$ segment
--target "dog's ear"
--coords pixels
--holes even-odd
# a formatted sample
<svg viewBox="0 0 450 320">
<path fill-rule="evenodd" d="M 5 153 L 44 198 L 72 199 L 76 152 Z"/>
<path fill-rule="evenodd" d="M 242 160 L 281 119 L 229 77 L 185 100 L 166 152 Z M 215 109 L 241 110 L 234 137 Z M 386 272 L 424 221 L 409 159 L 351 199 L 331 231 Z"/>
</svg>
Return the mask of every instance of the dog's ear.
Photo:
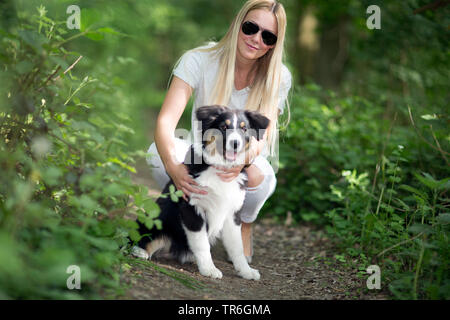
<svg viewBox="0 0 450 320">
<path fill-rule="evenodd" d="M 196 116 L 197 120 L 202 122 L 202 129 L 205 130 L 209 129 L 212 123 L 216 120 L 218 116 L 227 110 L 227 108 L 223 106 L 216 105 L 212 105 L 210 106 L 203 106 L 197 109 L 196 112 Z"/>
<path fill-rule="evenodd" d="M 252 130 L 251 131 L 256 133 L 254 135 L 257 140 L 261 140 L 262 139 L 265 132 L 265 131 L 269 125 L 270 121 L 268 118 L 261 114 L 255 111 L 250 111 L 246 110 L 245 115 L 248 119 Z"/>
</svg>

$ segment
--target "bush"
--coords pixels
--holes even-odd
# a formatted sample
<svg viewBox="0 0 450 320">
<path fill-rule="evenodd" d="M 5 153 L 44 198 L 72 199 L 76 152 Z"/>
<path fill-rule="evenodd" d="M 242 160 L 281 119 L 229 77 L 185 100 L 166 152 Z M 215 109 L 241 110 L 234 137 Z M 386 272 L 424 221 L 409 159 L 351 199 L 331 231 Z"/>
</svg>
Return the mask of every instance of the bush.
<svg viewBox="0 0 450 320">
<path fill-rule="evenodd" d="M 337 98 L 332 91 L 324 98 L 320 98 L 321 88 L 313 84 L 308 84 L 299 91 L 294 93 L 292 99 L 291 120 L 280 141 L 280 170 L 277 175 L 278 179 L 277 188 L 272 198 L 268 201 L 267 210 L 282 218 L 289 211 L 293 212 L 293 217 L 298 220 L 311 221 L 322 224 L 327 221 L 322 213 L 336 206 L 330 200 L 329 185 L 341 179 L 341 171 L 346 169 L 355 168 L 359 170 L 366 170 L 375 166 L 376 155 L 382 144 L 382 138 L 380 134 L 388 124 L 383 121 L 372 121 L 382 114 L 381 108 L 358 96 L 342 98 Z"/>
<path fill-rule="evenodd" d="M 56 22 L 47 17 L 45 7 L 40 7 L 30 21 L 24 20 L 7 30 L 0 30 L 2 37 L 0 52 L 1 77 L 0 142 L 0 262 L 0 297 L 7 298 L 75 298 L 97 297 L 120 289 L 119 273 L 121 260 L 129 239 L 138 240 L 137 223 L 131 219 L 124 219 L 125 215 L 135 213 L 142 222 L 154 223 L 159 210 L 154 201 L 147 196 L 147 189 L 133 184 L 130 178 L 136 158 L 144 156 L 142 152 L 128 151 L 127 138 L 134 131 L 127 126 L 126 106 L 122 105 L 120 82 L 109 73 L 106 65 L 98 77 L 91 75 L 76 76 L 77 63 L 83 64 L 80 54 L 65 50 L 66 38 L 63 22 Z M 78 265 L 81 269 L 81 291 L 69 291 L 65 282 L 69 276 L 66 272 L 69 265 Z"/>
<path fill-rule="evenodd" d="M 357 96 L 344 98 L 337 97 L 332 91 L 324 93 L 316 85 L 306 85 L 301 92 L 296 92 L 293 97 L 292 120 L 280 145 L 280 167 L 277 189 L 266 205 L 265 212 L 274 214 L 279 219 L 284 219 L 289 210 L 297 221 L 310 221 L 324 225 L 330 237 L 345 256 L 363 271 L 371 264 L 378 264 L 381 268 L 384 283 L 397 299 L 419 298 L 446 299 L 450 298 L 449 237 L 448 190 L 450 186 L 447 153 L 441 146 L 446 146 L 448 117 L 444 114 L 424 114 L 416 120 L 409 105 L 402 112 L 408 118 L 402 119 L 396 114 L 389 120 L 381 106 Z"/>
</svg>

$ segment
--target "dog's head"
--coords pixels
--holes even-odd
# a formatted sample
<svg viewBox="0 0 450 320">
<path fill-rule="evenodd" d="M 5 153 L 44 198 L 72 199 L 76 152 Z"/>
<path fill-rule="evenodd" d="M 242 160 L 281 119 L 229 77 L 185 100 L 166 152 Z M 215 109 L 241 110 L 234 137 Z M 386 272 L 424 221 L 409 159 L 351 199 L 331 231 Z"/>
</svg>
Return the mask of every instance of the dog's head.
<svg viewBox="0 0 450 320">
<path fill-rule="evenodd" d="M 244 163 L 245 158 L 245 154 L 248 150 L 252 137 L 261 140 L 270 122 L 268 118 L 257 112 L 244 110 L 233 110 L 224 106 L 212 105 L 214 106 L 204 106 L 197 109 L 196 114 L 197 120 L 201 122 L 201 126 L 203 153 L 210 164 L 219 165 L 231 166 Z"/>
</svg>

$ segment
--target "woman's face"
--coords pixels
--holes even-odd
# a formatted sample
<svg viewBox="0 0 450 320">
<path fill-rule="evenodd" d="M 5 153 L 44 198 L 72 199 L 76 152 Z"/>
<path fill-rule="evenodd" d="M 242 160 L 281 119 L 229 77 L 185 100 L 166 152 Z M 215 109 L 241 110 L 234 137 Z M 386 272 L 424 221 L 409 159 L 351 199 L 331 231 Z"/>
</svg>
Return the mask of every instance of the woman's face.
<svg viewBox="0 0 450 320">
<path fill-rule="evenodd" d="M 250 21 L 258 25 L 260 29 L 258 32 L 252 35 L 248 35 L 244 34 L 241 27 L 238 38 L 237 51 L 238 58 L 245 60 L 255 60 L 266 54 L 269 49 L 273 48 L 276 44 L 269 46 L 265 44 L 262 39 L 262 30 L 266 30 L 271 32 L 277 36 L 277 21 L 275 15 L 269 11 L 264 9 L 256 9 L 248 12 L 243 22 Z"/>
</svg>

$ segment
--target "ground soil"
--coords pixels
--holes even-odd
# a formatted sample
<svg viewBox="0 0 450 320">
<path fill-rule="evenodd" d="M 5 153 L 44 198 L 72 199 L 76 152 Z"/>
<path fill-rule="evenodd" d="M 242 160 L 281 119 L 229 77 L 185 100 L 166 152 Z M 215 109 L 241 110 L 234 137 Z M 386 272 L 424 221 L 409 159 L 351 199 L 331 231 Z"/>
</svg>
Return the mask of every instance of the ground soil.
<svg viewBox="0 0 450 320">
<path fill-rule="evenodd" d="M 191 263 L 181 264 L 174 260 L 160 258 L 148 263 L 131 258 L 121 278 L 129 287 L 122 299 L 129 299 L 255 299 L 275 299 L 286 300 L 309 299 L 389 299 L 388 295 L 385 291 L 375 290 L 368 290 L 366 284 L 367 274 L 358 274 L 358 267 L 348 262 L 344 263 L 336 260 L 335 256 L 338 252 L 324 231 L 305 224 L 276 223 L 269 218 L 257 220 L 254 224 L 254 255 L 251 266 L 259 270 L 262 278 L 258 281 L 245 280 L 237 276 L 231 263 L 227 261 L 225 251 L 219 240 L 212 250 L 214 264 L 223 272 L 223 278 L 219 280 L 204 277 L 199 274 L 197 266 Z M 149 186 L 152 193 L 157 193 L 156 187 L 144 162 L 138 165 L 139 173 L 134 177 L 135 182 Z"/>
</svg>

